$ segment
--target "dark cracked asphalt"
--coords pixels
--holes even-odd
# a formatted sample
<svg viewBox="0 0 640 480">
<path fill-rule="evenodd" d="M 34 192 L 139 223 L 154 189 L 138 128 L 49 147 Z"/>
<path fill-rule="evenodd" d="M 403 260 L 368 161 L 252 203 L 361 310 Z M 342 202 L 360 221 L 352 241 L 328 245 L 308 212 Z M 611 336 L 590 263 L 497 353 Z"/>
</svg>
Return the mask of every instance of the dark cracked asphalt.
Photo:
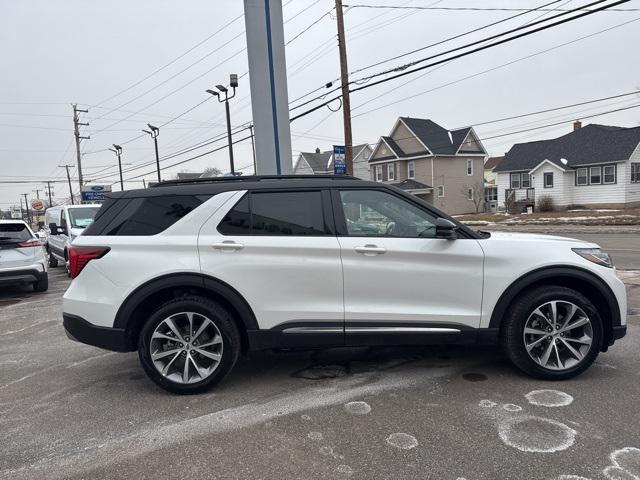
<svg viewBox="0 0 640 480">
<path fill-rule="evenodd" d="M 61 295 L 68 282 L 59 268 L 51 271 L 51 290 L 41 295 L 18 289 L 0 292 L 0 479 L 186 479 L 506 479 L 638 479 L 640 475 L 640 360 L 637 347 L 640 337 L 639 299 L 640 272 L 623 272 L 633 306 L 629 335 L 600 357 L 584 375 L 570 381 L 552 383 L 527 378 L 514 369 L 497 348 L 454 347 L 333 349 L 308 352 L 265 352 L 241 358 L 231 375 L 216 390 L 197 396 L 175 396 L 162 391 L 144 376 L 135 354 L 110 353 L 67 340 L 61 325 Z"/>
</svg>

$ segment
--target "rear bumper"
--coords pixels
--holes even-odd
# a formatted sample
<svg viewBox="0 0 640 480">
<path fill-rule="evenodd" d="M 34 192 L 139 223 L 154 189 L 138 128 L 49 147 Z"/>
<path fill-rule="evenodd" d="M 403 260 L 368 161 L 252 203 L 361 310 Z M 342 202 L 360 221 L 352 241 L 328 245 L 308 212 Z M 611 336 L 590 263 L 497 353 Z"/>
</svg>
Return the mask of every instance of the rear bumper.
<svg viewBox="0 0 640 480">
<path fill-rule="evenodd" d="M 34 268 L 0 271 L 0 284 L 6 285 L 9 284 L 18 284 L 33 283 L 44 279 L 47 275 L 47 271 L 40 271 Z"/>
<path fill-rule="evenodd" d="M 112 351 L 125 352 L 130 350 L 127 346 L 125 330 L 123 329 L 103 327 L 94 325 L 79 316 L 63 313 L 63 323 L 67 336 L 72 340 Z"/>
</svg>

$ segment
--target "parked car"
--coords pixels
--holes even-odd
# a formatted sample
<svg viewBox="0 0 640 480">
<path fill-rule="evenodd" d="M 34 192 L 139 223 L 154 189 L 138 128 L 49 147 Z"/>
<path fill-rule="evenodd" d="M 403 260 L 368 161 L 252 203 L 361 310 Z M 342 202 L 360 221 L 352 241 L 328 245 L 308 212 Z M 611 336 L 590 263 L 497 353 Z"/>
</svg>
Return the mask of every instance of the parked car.
<svg viewBox="0 0 640 480">
<path fill-rule="evenodd" d="M 0 220 L 0 286 L 23 284 L 32 284 L 35 292 L 45 292 L 48 288 L 48 278 L 46 252 L 42 243 L 27 224 L 21 220 Z"/>
<path fill-rule="evenodd" d="M 68 250 L 69 246 L 75 237 L 81 234 L 86 227 L 92 222 L 94 217 L 100 206 L 98 205 L 68 205 L 64 206 L 57 206 L 47 209 L 45 213 L 45 229 L 47 233 L 46 247 L 49 254 L 49 267 L 57 267 L 59 263 L 64 263 L 68 268 Z"/>
<path fill-rule="evenodd" d="M 209 388 L 229 373 L 241 352 L 271 348 L 452 343 L 501 345 L 515 365 L 528 374 L 542 379 L 568 379 L 586 370 L 597 356 L 626 333 L 626 294 L 608 255 L 591 242 L 542 235 L 476 232 L 416 197 L 389 185 L 340 176 L 238 177 L 163 182 L 150 189 L 111 193 L 91 224 L 69 249 L 71 284 L 63 298 L 63 324 L 70 338 L 114 351 L 137 351 L 143 368 L 153 381 L 171 392 L 192 393 Z"/>
</svg>

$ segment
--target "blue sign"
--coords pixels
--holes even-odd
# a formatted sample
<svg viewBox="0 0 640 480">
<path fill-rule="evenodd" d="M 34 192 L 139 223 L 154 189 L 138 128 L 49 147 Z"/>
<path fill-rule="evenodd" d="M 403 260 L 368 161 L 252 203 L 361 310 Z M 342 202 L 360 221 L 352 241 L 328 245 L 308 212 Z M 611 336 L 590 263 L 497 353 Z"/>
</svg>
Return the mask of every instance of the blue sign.
<svg viewBox="0 0 640 480">
<path fill-rule="evenodd" d="M 339 175 L 343 175 L 347 173 L 347 168 L 345 160 L 346 154 L 346 147 L 339 145 L 333 145 L 333 156 L 334 170 L 334 174 Z"/>
<path fill-rule="evenodd" d="M 83 202 L 103 202 L 106 198 L 106 194 L 111 192 L 111 185 L 85 185 L 82 187 L 81 198 Z"/>
</svg>

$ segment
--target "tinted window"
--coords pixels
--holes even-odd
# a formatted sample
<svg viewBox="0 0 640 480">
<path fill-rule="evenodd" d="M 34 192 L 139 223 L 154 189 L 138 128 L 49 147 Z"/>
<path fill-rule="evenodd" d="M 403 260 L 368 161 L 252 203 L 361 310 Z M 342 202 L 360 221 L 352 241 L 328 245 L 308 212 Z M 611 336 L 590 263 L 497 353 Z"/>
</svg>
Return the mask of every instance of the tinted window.
<svg viewBox="0 0 640 480">
<path fill-rule="evenodd" d="M 247 193 L 225 216 L 218 227 L 219 232 L 226 235 L 245 235 L 250 233 L 250 221 L 249 200 L 249 196 Z"/>
<path fill-rule="evenodd" d="M 0 224 L 0 244 L 9 244 L 22 242 L 33 238 L 31 233 L 25 224 L 16 223 L 14 224 Z"/>
<path fill-rule="evenodd" d="M 340 192 L 347 230 L 349 236 L 376 236 L 399 237 L 434 237 L 436 233 L 435 223 L 435 217 L 407 201 L 388 193 L 374 190 L 354 190 Z"/>
<path fill-rule="evenodd" d="M 259 192 L 246 195 L 227 213 L 219 225 L 217 230 L 226 235 L 291 235 L 300 236 L 325 234 L 321 192 Z"/>
<path fill-rule="evenodd" d="M 149 236 L 162 232 L 210 198 L 210 196 L 183 196 L 164 196 L 116 200 L 113 204 L 109 206 L 108 211 L 96 217 L 93 224 L 87 229 L 85 235 Z"/>
<path fill-rule="evenodd" d="M 324 235 L 325 231 L 321 196 L 321 192 L 287 192 L 265 193 L 252 193 L 251 197 L 252 235 L 294 235 L 298 236 L 309 235 Z"/>
</svg>

